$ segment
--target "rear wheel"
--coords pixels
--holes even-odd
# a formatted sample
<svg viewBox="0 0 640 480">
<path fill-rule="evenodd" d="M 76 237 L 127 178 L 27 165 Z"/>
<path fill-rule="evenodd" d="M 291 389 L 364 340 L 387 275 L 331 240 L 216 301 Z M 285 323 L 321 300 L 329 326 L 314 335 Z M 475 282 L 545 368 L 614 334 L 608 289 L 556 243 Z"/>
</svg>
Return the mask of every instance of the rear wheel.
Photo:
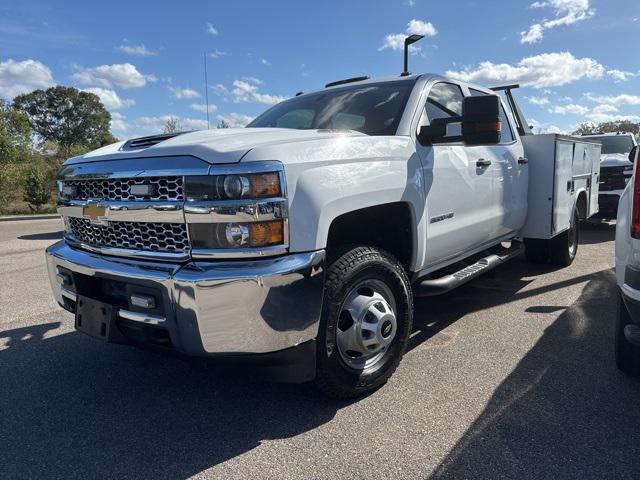
<svg viewBox="0 0 640 480">
<path fill-rule="evenodd" d="M 632 344 L 625 338 L 624 330 L 626 326 L 632 324 L 632 320 L 622 297 L 621 292 L 618 295 L 618 301 L 615 336 L 615 357 L 616 363 L 619 369 L 626 374 L 635 376 L 640 375 L 640 347 Z"/>
<path fill-rule="evenodd" d="M 579 242 L 579 215 L 577 207 L 574 210 L 569 229 L 557 236 L 549 240 L 549 256 L 552 263 L 561 266 L 568 266 L 572 264 L 577 254 Z"/>
<path fill-rule="evenodd" d="M 534 239 L 524 239 L 525 247 L 525 255 L 528 261 L 534 263 L 544 263 L 548 262 L 549 258 L 548 240 Z"/>
<path fill-rule="evenodd" d="M 334 398 L 353 398 L 367 393 L 383 385 L 393 373 L 400 362 L 408 341 L 412 322 L 412 293 L 405 271 L 396 259 L 384 251 L 371 247 L 357 247 L 346 252 L 331 264 L 328 269 L 317 349 L 317 367 L 316 384 L 321 391 Z"/>
</svg>

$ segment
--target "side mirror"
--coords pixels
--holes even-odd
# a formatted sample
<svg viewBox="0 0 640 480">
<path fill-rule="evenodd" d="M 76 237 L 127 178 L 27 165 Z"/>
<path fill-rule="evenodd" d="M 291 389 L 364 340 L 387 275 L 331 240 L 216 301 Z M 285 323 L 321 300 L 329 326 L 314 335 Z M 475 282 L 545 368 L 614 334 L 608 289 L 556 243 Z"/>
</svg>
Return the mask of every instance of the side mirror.
<svg viewBox="0 0 640 480">
<path fill-rule="evenodd" d="M 419 133 L 419 139 L 421 143 L 426 144 L 432 143 L 437 143 L 446 137 L 447 131 L 447 123 L 446 119 L 434 119 L 430 125 L 426 125 L 421 127 Z"/>
<path fill-rule="evenodd" d="M 631 163 L 635 163 L 636 157 L 637 159 L 638 149 L 640 147 L 636 146 L 631 150 L 631 151 L 629 154 L 629 160 Z"/>
<path fill-rule="evenodd" d="M 462 134 L 463 140 L 466 145 L 486 145 L 499 144 L 501 137 L 500 104 L 499 96 L 493 95 L 483 95 L 479 96 L 465 97 L 463 104 L 462 127 Z"/>
</svg>

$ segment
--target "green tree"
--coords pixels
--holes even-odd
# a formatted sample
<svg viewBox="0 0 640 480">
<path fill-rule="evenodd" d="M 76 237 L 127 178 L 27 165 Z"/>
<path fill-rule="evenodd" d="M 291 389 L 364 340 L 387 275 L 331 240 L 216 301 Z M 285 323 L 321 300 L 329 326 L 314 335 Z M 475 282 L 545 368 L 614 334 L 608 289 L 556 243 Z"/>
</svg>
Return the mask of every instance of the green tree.
<svg viewBox="0 0 640 480">
<path fill-rule="evenodd" d="M 27 117 L 4 100 L 0 99 L 0 164 L 6 164 L 10 162 L 14 162 L 23 161 L 28 155 L 31 145 L 32 137 L 31 135 L 32 131 Z"/>
<path fill-rule="evenodd" d="M 103 145 L 108 134 L 111 117 L 97 95 L 69 87 L 57 86 L 44 90 L 36 90 L 30 93 L 17 96 L 14 100 L 14 107 L 26 115 L 33 129 L 42 141 L 52 141 L 58 143 L 63 150 L 75 145 L 83 145 L 89 148 L 96 148 Z"/>
<path fill-rule="evenodd" d="M 43 161 L 34 161 L 27 170 L 25 175 L 23 189 L 24 200 L 29 203 L 31 210 L 35 212 L 39 211 L 42 205 L 48 203 L 51 197 L 52 189 L 52 171 Z"/>
</svg>

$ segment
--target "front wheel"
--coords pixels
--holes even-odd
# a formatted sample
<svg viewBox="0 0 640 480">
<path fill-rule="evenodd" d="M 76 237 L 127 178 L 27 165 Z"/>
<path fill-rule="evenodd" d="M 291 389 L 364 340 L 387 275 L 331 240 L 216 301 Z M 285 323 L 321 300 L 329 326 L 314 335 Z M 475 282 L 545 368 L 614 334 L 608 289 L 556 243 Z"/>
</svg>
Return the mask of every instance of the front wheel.
<svg viewBox="0 0 640 480">
<path fill-rule="evenodd" d="M 395 371 L 404 353 L 411 329 L 413 309 L 411 287 L 402 265 L 388 253 L 373 247 L 357 247 L 346 252 L 331 264 L 328 268 L 317 348 L 317 365 L 316 384 L 321 391 L 334 398 L 351 398 L 363 395 L 383 385 Z"/>
</svg>

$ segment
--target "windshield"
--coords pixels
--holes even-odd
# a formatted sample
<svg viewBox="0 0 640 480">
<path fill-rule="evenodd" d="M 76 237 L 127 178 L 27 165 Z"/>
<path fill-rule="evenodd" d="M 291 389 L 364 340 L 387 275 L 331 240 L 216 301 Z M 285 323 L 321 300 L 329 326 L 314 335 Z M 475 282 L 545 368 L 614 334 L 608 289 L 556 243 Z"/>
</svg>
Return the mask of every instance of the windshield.
<svg viewBox="0 0 640 480">
<path fill-rule="evenodd" d="M 634 145 L 631 136 L 627 135 L 618 135 L 614 136 L 589 137 L 603 144 L 601 154 L 621 154 L 628 155 Z"/>
<path fill-rule="evenodd" d="M 344 129 L 355 130 L 368 135 L 395 135 L 410 93 L 415 81 L 405 80 L 404 81 L 379 83 L 331 89 L 290 99 L 275 106 L 256 118 L 247 127 L 287 128 L 298 129 Z"/>
</svg>

